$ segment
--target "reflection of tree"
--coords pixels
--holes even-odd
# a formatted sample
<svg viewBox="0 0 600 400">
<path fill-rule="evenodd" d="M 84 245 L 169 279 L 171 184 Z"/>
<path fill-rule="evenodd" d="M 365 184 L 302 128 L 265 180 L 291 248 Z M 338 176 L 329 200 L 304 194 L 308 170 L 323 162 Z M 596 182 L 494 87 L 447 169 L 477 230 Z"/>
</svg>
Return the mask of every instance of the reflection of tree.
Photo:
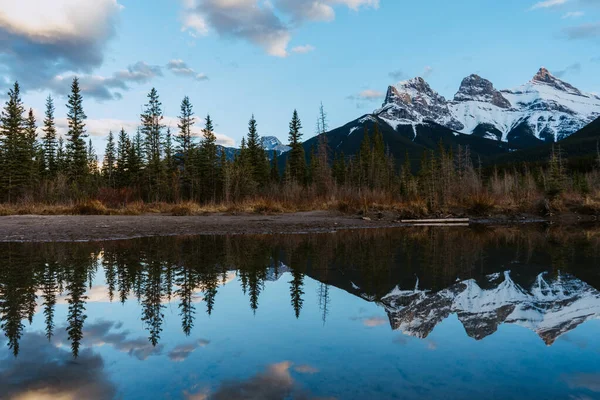
<svg viewBox="0 0 600 400">
<path fill-rule="evenodd" d="M 67 285 L 68 298 L 67 301 L 69 305 L 67 319 L 68 323 L 67 330 L 69 340 L 71 340 L 71 347 L 74 358 L 78 356 L 79 352 L 80 343 L 83 337 L 82 333 L 84 322 L 87 317 L 84 313 L 85 311 L 85 302 L 87 298 L 86 294 L 86 273 L 92 268 L 86 268 L 84 264 L 77 263 L 73 268 L 71 277 Z"/>
<path fill-rule="evenodd" d="M 190 268 L 186 267 L 178 268 L 176 276 L 176 283 L 178 287 L 175 293 L 179 298 L 180 302 L 179 305 L 180 315 L 182 319 L 182 328 L 187 337 L 190 335 L 194 322 L 195 307 L 193 303 L 194 292 L 196 288 L 196 285 L 194 275 L 194 271 Z"/>
<path fill-rule="evenodd" d="M 56 272 L 57 266 L 55 262 L 51 262 L 46 267 L 43 273 L 42 289 L 43 307 L 43 313 L 45 317 L 45 330 L 47 339 L 50 341 L 54 332 L 54 310 L 56 303 L 56 297 L 58 289 Z"/>
<path fill-rule="evenodd" d="M 302 295 L 304 294 L 303 288 L 304 282 L 304 275 L 296 270 L 292 271 L 292 281 L 290 281 L 290 287 L 291 303 L 294 309 L 295 314 L 296 318 L 299 318 L 303 303 Z"/>
<path fill-rule="evenodd" d="M 149 339 L 153 346 L 157 346 L 162 330 L 162 326 L 164 315 L 162 311 L 165 306 L 161 303 L 162 297 L 162 265 L 160 260 L 151 260 L 147 266 L 143 274 L 143 282 L 141 285 L 143 293 L 142 304 L 142 320 L 145 324 L 149 332 Z"/>
<path fill-rule="evenodd" d="M 91 285 L 101 260 L 109 298 L 118 297 L 121 302 L 137 298 L 141 305 L 141 318 L 148 332 L 151 345 L 158 346 L 163 326 L 165 301 L 177 302 L 183 332 L 188 336 L 197 322 L 197 310 L 205 308 L 195 303 L 202 298 L 197 293 L 202 292 L 207 314 L 213 313 L 219 288 L 235 270 L 253 312 L 257 312 L 266 282 L 280 279 L 281 275 L 291 275 L 289 282 L 290 300 L 295 316 L 299 318 L 304 304 L 305 276 L 318 280 L 316 294 L 320 315 L 324 324 L 331 307 L 331 285 L 371 300 L 378 300 L 397 285 L 406 289 L 414 287 L 417 276 L 421 287 L 434 291 L 452 284 L 458 278 L 477 278 L 502 269 L 514 262 L 529 266 L 518 271 L 523 274 L 529 269 L 541 268 L 555 274 L 567 270 L 593 286 L 599 286 L 596 266 L 600 257 L 600 234 L 598 230 L 571 230 L 564 228 L 541 230 L 536 228 L 468 229 L 414 229 L 405 230 L 340 232 L 334 235 L 303 235 L 176 238 L 151 238 L 120 242 L 63 244 L 0 244 L 0 328 L 8 340 L 8 346 L 17 356 L 25 320 L 31 320 L 36 310 L 36 294 L 40 295 L 40 309 L 44 316 L 46 338 L 50 340 L 55 333 L 56 306 L 59 296 L 65 295 L 68 305 L 67 331 L 74 357 L 78 355 L 86 314 L 86 289 Z"/>
</svg>

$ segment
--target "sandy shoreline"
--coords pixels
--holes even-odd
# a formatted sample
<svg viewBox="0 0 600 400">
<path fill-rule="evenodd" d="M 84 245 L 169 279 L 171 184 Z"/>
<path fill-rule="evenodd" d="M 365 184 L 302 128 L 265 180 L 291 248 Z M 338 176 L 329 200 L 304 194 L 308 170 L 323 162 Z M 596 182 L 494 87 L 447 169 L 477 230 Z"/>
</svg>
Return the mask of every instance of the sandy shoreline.
<svg viewBox="0 0 600 400">
<path fill-rule="evenodd" d="M 56 242 L 114 240 L 156 236 L 233 234 L 281 234 L 330 232 L 338 230 L 399 227 L 403 226 L 394 214 L 373 216 L 368 221 L 356 215 L 348 215 L 326 211 L 313 211 L 296 213 L 269 215 L 247 214 L 232 215 L 224 214 L 214 214 L 203 216 L 188 216 L 182 217 L 158 214 L 152 214 L 136 216 L 51 216 L 25 215 L 0 217 L 0 242 Z M 474 219 L 471 223 L 488 225 L 529 222 L 543 222 L 543 219 L 522 217 L 518 218 Z"/>
</svg>

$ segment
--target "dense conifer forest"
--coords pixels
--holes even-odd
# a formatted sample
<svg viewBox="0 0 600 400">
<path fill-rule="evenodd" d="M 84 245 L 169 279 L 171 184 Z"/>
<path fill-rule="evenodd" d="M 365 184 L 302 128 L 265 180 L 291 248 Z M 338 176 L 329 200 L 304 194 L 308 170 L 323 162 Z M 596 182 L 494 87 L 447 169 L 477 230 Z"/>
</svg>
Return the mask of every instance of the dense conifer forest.
<svg viewBox="0 0 600 400">
<path fill-rule="evenodd" d="M 354 154 L 339 153 L 328 147 L 327 136 L 329 130 L 326 111 L 321 104 L 316 128 L 317 146 L 303 147 L 303 124 L 297 111 L 293 111 L 289 127 L 289 152 L 268 154 L 262 146 L 258 123 L 253 115 L 249 120 L 247 135 L 241 140 L 241 148 L 231 160 L 217 143 L 213 120 L 206 114 L 201 139 L 192 134 L 197 115 L 188 96 L 182 99 L 176 132 L 165 126 L 160 96 L 154 88 L 148 93 L 137 132 L 108 132 L 103 160 L 99 159 L 86 130 L 86 116 L 81 86 L 75 77 L 67 102 L 68 130 L 63 138 L 57 133 L 54 99 L 48 96 L 43 121 L 37 121 L 32 110 L 23 105 L 19 83 L 10 88 L 0 119 L 0 214 L 23 213 L 88 213 L 92 214 L 162 212 L 185 215 L 210 211 L 242 211 L 275 212 L 322 209 L 334 209 L 344 212 L 392 209 L 408 215 L 430 215 L 438 213 L 488 214 L 495 212 L 539 212 L 548 214 L 566 209 L 595 214 L 600 208 L 600 159 L 572 169 L 560 145 L 545 148 L 547 155 L 543 161 L 503 163 L 502 168 L 484 166 L 468 146 L 449 148 L 440 143 L 437 149 L 425 151 L 417 169 L 407 161 L 399 164 L 390 152 L 377 125 L 365 131 L 360 149 Z"/>
</svg>

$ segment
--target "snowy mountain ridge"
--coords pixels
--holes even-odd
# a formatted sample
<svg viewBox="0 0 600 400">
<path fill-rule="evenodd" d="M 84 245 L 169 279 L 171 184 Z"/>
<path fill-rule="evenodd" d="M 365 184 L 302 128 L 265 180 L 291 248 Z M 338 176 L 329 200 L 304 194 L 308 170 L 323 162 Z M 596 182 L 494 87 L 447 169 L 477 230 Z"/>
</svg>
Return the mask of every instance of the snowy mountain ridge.
<svg viewBox="0 0 600 400">
<path fill-rule="evenodd" d="M 487 277 L 493 288 L 483 289 L 473 280 L 458 281 L 453 285 L 436 293 L 420 290 L 417 285 L 414 290 L 401 290 L 397 287 L 381 299 L 388 315 L 393 329 L 401 331 L 407 335 L 425 339 L 438 324 L 452 314 L 457 314 L 468 335 L 478 340 L 482 339 L 494 333 L 502 323 L 515 324 L 529 329 L 537 333 L 549 346 L 560 336 L 588 320 L 600 318 L 600 292 L 584 282 L 569 275 L 559 275 L 556 279 L 548 280 L 545 273 L 539 274 L 529 291 L 515 283 L 510 276 L 510 271 Z"/>
<path fill-rule="evenodd" d="M 600 98 L 594 94 L 585 93 L 554 76 L 546 69 L 542 67 L 530 82 L 511 90 L 497 90 L 490 81 L 474 74 L 463 80 L 458 91 L 452 100 L 448 100 L 434 91 L 424 79 L 419 77 L 408 80 L 389 87 L 384 104 L 374 113 L 396 129 L 398 125 L 413 125 L 431 121 L 458 132 L 511 143 L 517 146 L 527 146 L 540 141 L 553 142 L 566 138 L 600 116 Z"/>
</svg>

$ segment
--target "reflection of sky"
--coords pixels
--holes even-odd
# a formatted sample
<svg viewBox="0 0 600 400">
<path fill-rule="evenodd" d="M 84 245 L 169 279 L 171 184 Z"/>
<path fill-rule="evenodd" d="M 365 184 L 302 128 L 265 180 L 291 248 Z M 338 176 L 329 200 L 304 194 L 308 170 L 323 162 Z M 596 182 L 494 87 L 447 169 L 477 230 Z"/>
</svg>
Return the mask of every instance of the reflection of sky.
<svg viewBox="0 0 600 400">
<path fill-rule="evenodd" d="M 213 313 L 209 318 L 203 304 L 197 304 L 195 325 L 189 338 L 182 332 L 177 300 L 166 305 L 164 327 L 159 346 L 152 349 L 140 317 L 141 311 L 136 299 L 108 304 L 98 289 L 92 289 L 97 301 L 88 303 L 83 343 L 85 347 L 78 360 L 72 361 L 63 329 L 66 322 L 67 304 L 57 304 L 55 320 L 57 329 L 53 347 L 43 337 L 43 314 L 37 313 L 21 343 L 21 354 L 15 360 L 5 346 L 0 352 L 0 392 L 15 399 L 82 398 L 100 399 L 114 397 L 130 399 L 168 398 L 217 399 L 255 398 L 259 399 L 302 398 L 375 399 L 398 398 L 570 398 L 600 398 L 600 321 L 590 321 L 561 337 L 550 348 L 532 331 L 515 325 L 501 325 L 496 333 L 480 341 L 468 337 L 455 314 L 438 325 L 427 339 L 422 340 L 391 331 L 384 308 L 331 287 L 328 320 L 323 324 L 317 298 L 318 282 L 305 277 L 304 306 L 298 321 L 290 304 L 289 283 L 292 275 L 284 274 L 277 282 L 268 282 L 259 299 L 259 307 L 255 316 L 237 278 L 219 288 Z M 100 271 L 94 285 L 104 286 Z"/>
</svg>

